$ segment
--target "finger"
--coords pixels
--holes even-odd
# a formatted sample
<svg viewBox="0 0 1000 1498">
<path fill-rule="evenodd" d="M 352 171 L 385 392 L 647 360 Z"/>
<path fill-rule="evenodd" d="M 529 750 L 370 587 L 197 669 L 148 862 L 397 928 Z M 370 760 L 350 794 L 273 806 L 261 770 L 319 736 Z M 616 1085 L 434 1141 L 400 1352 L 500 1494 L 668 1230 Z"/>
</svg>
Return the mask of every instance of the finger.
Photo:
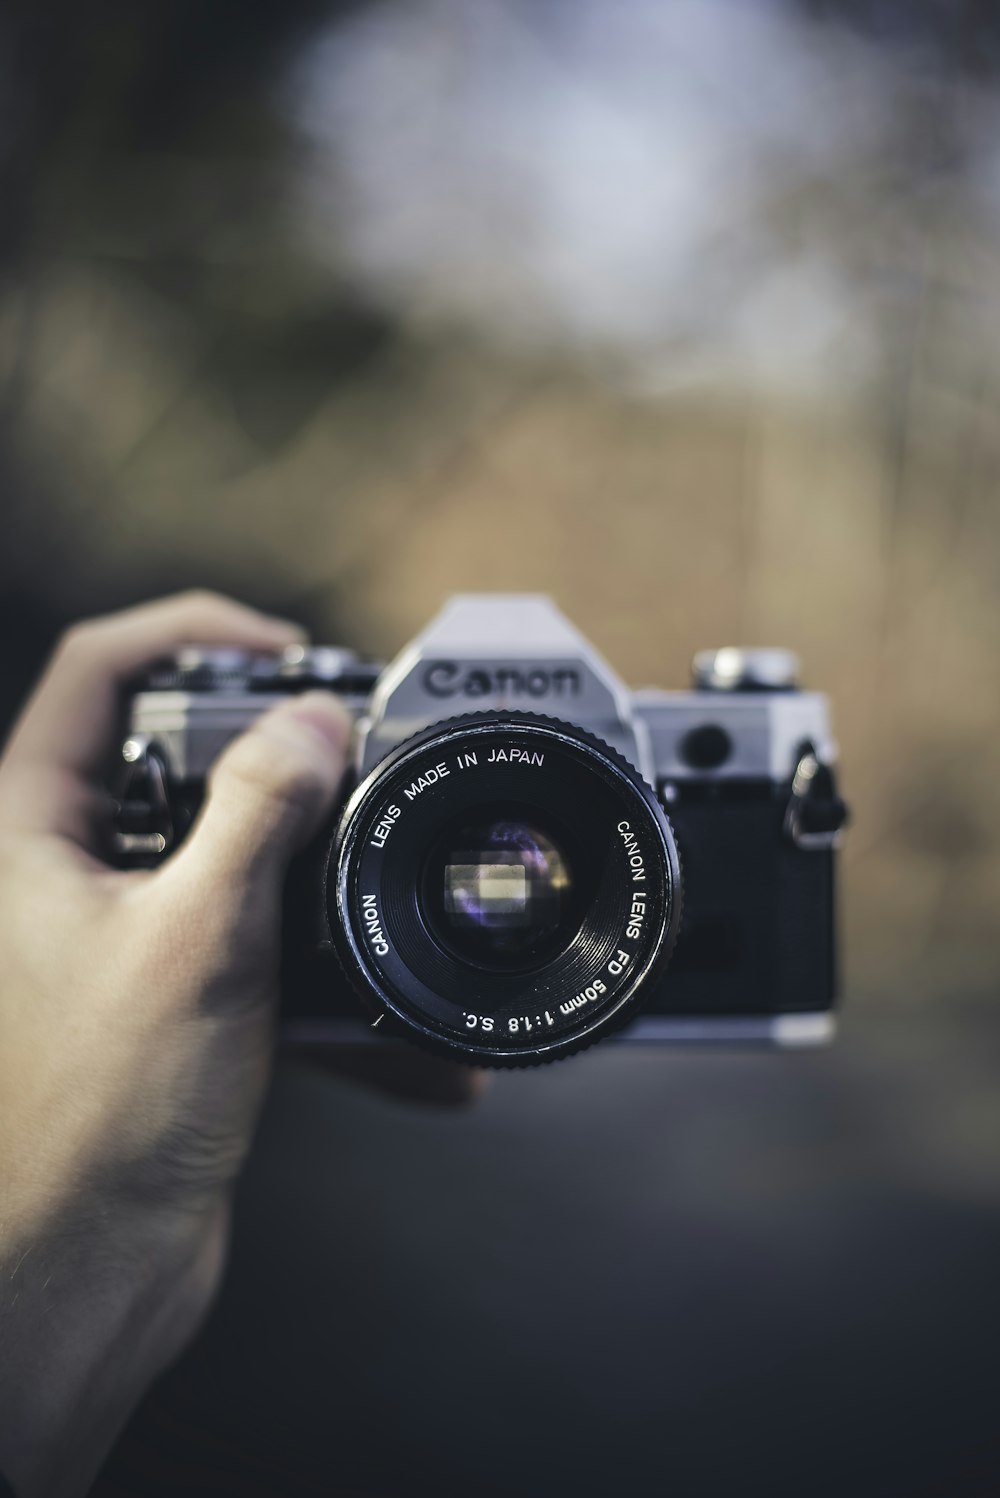
<svg viewBox="0 0 1000 1498">
<path fill-rule="evenodd" d="M 42 678 L 14 728 L 0 763 L 0 817 L 7 826 L 57 832 L 78 841 L 89 841 L 88 828 L 98 803 L 97 781 L 109 758 L 118 721 L 122 688 L 143 669 L 186 644 L 226 645 L 253 650 L 277 650 L 304 637 L 295 624 L 271 618 L 222 596 L 206 592 L 191 592 L 77 624 L 62 637 Z"/>
<path fill-rule="evenodd" d="M 199 899 L 199 890 L 220 908 L 221 919 L 238 918 L 248 902 L 258 911 L 268 910 L 279 897 L 290 859 L 318 829 L 332 809 L 344 772 L 353 719 L 337 698 L 328 692 L 314 691 L 289 700 L 265 713 L 223 752 L 210 773 L 205 804 L 192 832 L 162 873 L 162 879 L 188 889 L 189 898 Z"/>
<path fill-rule="evenodd" d="M 468 1106 L 477 1101 L 487 1089 L 489 1078 L 484 1071 L 428 1054 L 409 1046 L 378 1043 L 368 1045 L 308 1044 L 282 1045 L 281 1054 L 404 1100 L 454 1107 Z"/>
<path fill-rule="evenodd" d="M 4 766 L 27 762 L 35 766 L 43 763 L 86 775 L 102 769 L 108 750 L 108 734 L 114 726 L 119 690 L 144 668 L 187 644 L 226 645 L 253 650 L 276 650 L 303 637 L 301 629 L 289 622 L 273 619 L 225 597 L 207 592 L 191 592 L 76 624 L 61 638 L 47 669 L 14 730 L 4 755 Z"/>
</svg>

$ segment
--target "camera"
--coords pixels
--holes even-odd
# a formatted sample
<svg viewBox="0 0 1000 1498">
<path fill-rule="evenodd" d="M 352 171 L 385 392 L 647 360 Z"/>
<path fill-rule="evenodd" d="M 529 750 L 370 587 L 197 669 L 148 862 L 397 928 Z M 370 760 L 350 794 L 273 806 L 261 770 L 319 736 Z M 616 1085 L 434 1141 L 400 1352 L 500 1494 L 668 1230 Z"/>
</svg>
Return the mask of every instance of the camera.
<svg viewBox="0 0 1000 1498">
<path fill-rule="evenodd" d="M 831 1036 L 836 983 L 835 856 L 847 812 L 837 789 L 826 698 L 799 688 L 797 658 L 786 650 L 728 648 L 696 654 L 689 691 L 630 690 L 547 597 L 534 595 L 459 595 L 387 666 L 333 647 L 293 646 L 276 656 L 193 646 L 150 670 L 131 696 L 116 799 L 115 846 L 122 865 L 155 866 L 183 840 L 201 805 L 207 771 L 227 743 L 281 697 L 317 686 L 339 694 L 355 718 L 353 761 L 336 814 L 291 869 L 285 891 L 281 1026 L 297 1041 L 356 1041 L 405 1036 L 444 1054 L 487 1066 L 520 1066 L 553 1060 L 610 1036 L 640 1041 L 764 1041 L 785 1045 L 818 1044 Z"/>
</svg>

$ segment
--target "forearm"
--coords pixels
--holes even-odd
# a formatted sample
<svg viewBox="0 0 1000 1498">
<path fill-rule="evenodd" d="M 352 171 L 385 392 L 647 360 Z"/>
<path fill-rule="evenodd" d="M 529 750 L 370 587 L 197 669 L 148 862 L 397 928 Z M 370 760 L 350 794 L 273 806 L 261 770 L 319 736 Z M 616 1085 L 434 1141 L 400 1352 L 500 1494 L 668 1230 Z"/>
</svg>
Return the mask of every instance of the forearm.
<svg viewBox="0 0 1000 1498">
<path fill-rule="evenodd" d="M 142 1224 L 109 1217 L 96 1224 L 51 1227 L 31 1240 L 17 1239 L 13 1223 L 6 1223 L 6 1240 L 0 1239 L 0 1469 L 19 1498 L 72 1498 L 86 1493 L 112 1443 L 151 1381 L 177 1354 L 200 1322 L 216 1285 L 225 1247 L 222 1212 L 212 1222 L 146 1220 Z"/>
</svg>

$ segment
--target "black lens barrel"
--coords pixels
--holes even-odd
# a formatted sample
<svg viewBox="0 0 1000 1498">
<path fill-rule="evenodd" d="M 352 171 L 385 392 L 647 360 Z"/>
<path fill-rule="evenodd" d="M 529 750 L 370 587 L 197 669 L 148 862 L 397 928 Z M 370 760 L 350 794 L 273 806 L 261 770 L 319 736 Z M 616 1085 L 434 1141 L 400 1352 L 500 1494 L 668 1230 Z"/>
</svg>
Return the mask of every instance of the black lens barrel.
<svg viewBox="0 0 1000 1498">
<path fill-rule="evenodd" d="M 673 833 L 652 789 L 618 753 L 580 729 L 532 714 L 495 712 L 454 719 L 414 736 L 381 761 L 353 795 L 341 819 L 327 876 L 328 912 L 342 964 L 374 1019 L 384 1016 L 431 1049 L 478 1064 L 515 1067 L 550 1060 L 588 1045 L 635 1014 L 673 947 L 680 916 L 680 864 Z"/>
</svg>

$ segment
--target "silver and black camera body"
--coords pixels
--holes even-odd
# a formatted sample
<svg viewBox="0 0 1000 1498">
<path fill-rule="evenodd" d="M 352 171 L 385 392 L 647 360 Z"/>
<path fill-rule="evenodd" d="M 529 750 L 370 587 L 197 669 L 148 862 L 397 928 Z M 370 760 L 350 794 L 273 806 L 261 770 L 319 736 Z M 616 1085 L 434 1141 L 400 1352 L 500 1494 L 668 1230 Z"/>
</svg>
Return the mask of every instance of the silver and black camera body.
<svg viewBox="0 0 1000 1498">
<path fill-rule="evenodd" d="M 526 1065 L 557 1058 L 609 1035 L 641 1041 L 764 1041 L 797 1046 L 830 1037 L 836 973 L 834 898 L 835 849 L 847 814 L 837 792 L 826 698 L 798 689 L 796 658 L 786 651 L 726 649 L 696 655 L 691 690 L 631 692 L 545 596 L 469 594 L 455 599 L 384 669 L 341 649 L 296 646 L 275 657 L 193 647 L 152 671 L 131 699 L 115 840 L 123 863 L 155 866 L 182 840 L 201 803 L 207 770 L 229 740 L 285 695 L 319 685 L 340 695 L 356 719 L 354 758 L 336 817 L 292 868 L 286 891 L 282 1025 L 295 1040 L 347 1041 L 405 1035 L 446 1054 L 486 1065 Z"/>
</svg>

